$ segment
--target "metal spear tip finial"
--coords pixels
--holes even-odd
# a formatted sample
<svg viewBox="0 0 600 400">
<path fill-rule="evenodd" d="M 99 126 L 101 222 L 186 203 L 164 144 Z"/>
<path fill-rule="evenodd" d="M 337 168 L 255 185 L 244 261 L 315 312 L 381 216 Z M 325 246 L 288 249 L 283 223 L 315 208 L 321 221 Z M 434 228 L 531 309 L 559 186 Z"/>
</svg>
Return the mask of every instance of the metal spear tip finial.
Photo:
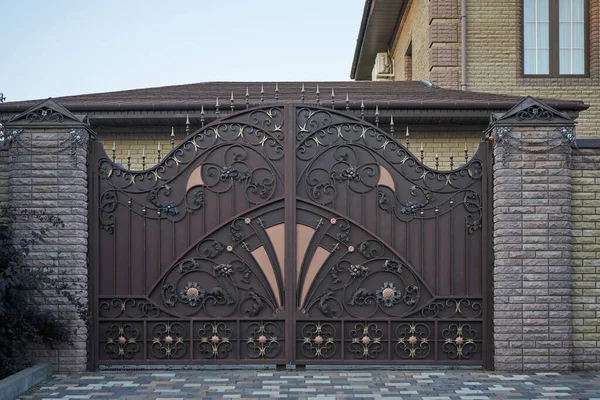
<svg viewBox="0 0 600 400">
<path fill-rule="evenodd" d="M 201 115 L 204 115 L 205 114 L 203 105 L 201 105 Z"/>
<path fill-rule="evenodd" d="M 316 88 L 316 94 L 320 94 L 319 86 L 317 83 Z"/>
<path fill-rule="evenodd" d="M 219 101 L 219 97 L 216 97 L 216 104 L 215 102 L 216 107 L 219 107 L 220 106 Z"/>
<path fill-rule="evenodd" d="M 113 141 L 112 151 L 113 149 L 113 151 L 116 150 L 116 141 Z"/>
<path fill-rule="evenodd" d="M 235 92 L 231 91 L 231 99 L 230 97 L 231 101 L 234 101 L 234 93 Z"/>
<path fill-rule="evenodd" d="M 172 131 L 170 137 L 173 138 L 175 137 L 174 128 L 175 127 L 172 127 Z"/>
<path fill-rule="evenodd" d="M 248 98 L 249 94 L 249 89 L 250 88 L 246 87 L 245 97 L 246 95 Z"/>
<path fill-rule="evenodd" d="M 190 120 L 189 115 L 188 113 L 186 116 L 186 125 L 189 125 L 190 124 Z"/>
<path fill-rule="evenodd" d="M 410 137 L 409 131 L 409 127 L 407 125 L 406 130 L 406 137 Z"/>
<path fill-rule="evenodd" d="M 376 107 L 375 115 L 379 115 L 379 109 L 377 104 Z"/>
</svg>

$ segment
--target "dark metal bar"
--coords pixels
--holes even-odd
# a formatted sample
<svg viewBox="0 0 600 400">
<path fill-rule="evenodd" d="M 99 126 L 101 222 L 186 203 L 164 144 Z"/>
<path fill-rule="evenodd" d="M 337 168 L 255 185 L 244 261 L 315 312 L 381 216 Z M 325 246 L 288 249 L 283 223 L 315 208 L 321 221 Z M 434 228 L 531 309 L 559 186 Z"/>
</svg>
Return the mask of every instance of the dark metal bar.
<svg viewBox="0 0 600 400">
<path fill-rule="evenodd" d="M 260 103 L 264 103 L 264 93 L 265 95 L 264 89 L 264 85 L 261 85 L 260 98 Z"/>
<path fill-rule="evenodd" d="M 316 104 L 319 105 L 320 105 L 320 93 L 319 86 L 317 83 L 316 88 Z"/>
<path fill-rule="evenodd" d="M 128 149 L 127 160 L 127 169 L 131 169 L 131 158 L 130 149 Z"/>
<path fill-rule="evenodd" d="M 186 119 L 185 129 L 186 133 L 186 137 L 190 135 L 190 123 L 189 114 L 187 114 Z"/>
<path fill-rule="evenodd" d="M 113 141 L 112 152 L 112 162 L 115 163 L 116 161 L 116 141 Z"/>
<path fill-rule="evenodd" d="M 364 120 L 365 113 L 365 109 L 364 100 L 365 99 L 361 100 L 360 110 L 361 118 L 362 119 Z"/>
<path fill-rule="evenodd" d="M 439 157 L 438 153 L 436 153 L 435 158 L 435 169 L 438 170 L 439 168 Z"/>
<path fill-rule="evenodd" d="M 205 122 L 205 116 L 204 107 L 202 104 L 201 109 L 200 117 L 201 123 L 201 128 L 204 128 Z"/>
<path fill-rule="evenodd" d="M 143 146 L 142 155 L 141 154 L 142 165 L 142 169 L 143 171 L 146 167 L 146 159 L 145 150 L 145 146 Z"/>
<path fill-rule="evenodd" d="M 420 152 L 420 160 L 423 165 L 424 162 L 424 150 L 423 143 L 421 143 Z"/>
<path fill-rule="evenodd" d="M 345 110 L 348 111 L 350 110 L 349 103 L 349 97 L 348 93 L 346 93 L 345 104 Z"/>
<path fill-rule="evenodd" d="M 231 94 L 230 103 L 230 109 L 232 113 L 235 111 L 235 107 L 234 104 L 235 100 L 234 97 L 234 93 L 232 90 Z"/>
<path fill-rule="evenodd" d="M 334 109 L 335 109 L 335 96 L 334 89 L 332 86 L 331 97 L 331 108 Z"/>
<path fill-rule="evenodd" d="M 379 126 L 379 107 L 380 106 L 376 105 L 375 116 L 375 124 L 378 128 Z"/>
<path fill-rule="evenodd" d="M 395 132 L 394 131 L 394 124 L 393 115 L 391 115 L 390 118 L 390 133 L 393 138 Z"/>
<path fill-rule="evenodd" d="M 276 81 L 275 88 L 275 101 L 278 102 L 279 100 L 279 91 L 278 84 Z"/>
<path fill-rule="evenodd" d="M 405 137 L 406 145 L 407 149 L 411 148 L 410 147 L 410 135 L 408 126 L 407 125 Z"/>
<path fill-rule="evenodd" d="M 218 119 L 220 115 L 220 111 L 219 106 L 220 108 L 219 99 L 217 96 L 215 106 L 215 114 L 217 119 Z"/>
<path fill-rule="evenodd" d="M 157 150 L 157 162 L 160 163 L 161 159 L 161 146 L 160 141 L 158 141 Z"/>
<path fill-rule="evenodd" d="M 174 127 L 172 127 L 172 130 L 170 136 L 171 150 L 173 150 L 175 146 L 175 136 Z"/>
<path fill-rule="evenodd" d="M 245 101 L 246 109 L 250 108 L 249 107 L 249 89 L 250 88 L 246 87 L 245 97 Z"/>
<path fill-rule="evenodd" d="M 304 103 L 305 101 L 305 87 L 304 83 L 302 83 L 301 94 L 301 102 Z"/>
</svg>

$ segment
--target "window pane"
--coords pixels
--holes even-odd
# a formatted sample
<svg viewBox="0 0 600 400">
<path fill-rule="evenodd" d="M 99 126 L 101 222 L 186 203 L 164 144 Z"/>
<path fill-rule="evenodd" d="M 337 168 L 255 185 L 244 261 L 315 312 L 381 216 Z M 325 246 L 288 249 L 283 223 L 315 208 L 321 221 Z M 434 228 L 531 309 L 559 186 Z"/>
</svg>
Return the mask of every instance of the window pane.
<svg viewBox="0 0 600 400">
<path fill-rule="evenodd" d="M 569 23 L 564 23 L 564 22 L 559 24 L 559 44 L 561 49 L 567 49 L 571 48 L 571 24 Z"/>
<path fill-rule="evenodd" d="M 535 24 L 533 23 L 526 23 L 524 29 L 524 45 L 525 49 L 533 49 L 536 47 L 535 38 Z"/>
<path fill-rule="evenodd" d="M 584 13 L 585 7 L 584 0 L 572 0 L 572 17 L 574 22 L 584 22 Z"/>
<path fill-rule="evenodd" d="M 538 25 L 538 35 L 537 33 L 538 40 L 537 47 L 539 48 L 548 49 L 549 47 L 549 24 L 547 23 L 541 23 L 539 24 Z"/>
<path fill-rule="evenodd" d="M 573 50 L 572 55 L 573 59 L 572 64 L 573 68 L 571 73 L 574 74 L 585 74 L 585 59 L 584 50 Z"/>
<path fill-rule="evenodd" d="M 539 50 L 538 53 L 538 69 L 537 73 L 540 74 L 549 74 L 549 51 L 547 50 Z"/>
<path fill-rule="evenodd" d="M 524 73 L 527 74 L 536 74 L 535 65 L 535 54 L 536 54 L 534 50 L 526 50 L 524 54 Z"/>
<path fill-rule="evenodd" d="M 560 50 L 560 62 L 559 73 L 562 74 L 570 74 L 571 72 L 571 62 L 570 58 L 571 52 L 570 50 Z"/>
<path fill-rule="evenodd" d="M 560 0 L 559 3 L 559 21 L 562 22 L 570 22 L 571 20 L 571 0 Z"/>
<path fill-rule="evenodd" d="M 524 8 L 524 21 L 527 22 L 533 22 L 535 19 L 535 1 L 537 0 L 524 0 L 523 6 Z"/>
<path fill-rule="evenodd" d="M 539 22 L 548 22 L 549 20 L 549 0 L 538 0 L 537 3 L 537 18 Z"/>
<path fill-rule="evenodd" d="M 585 47 L 584 42 L 585 42 L 584 25 L 583 23 L 574 23 L 572 28 L 573 42 L 572 41 L 573 48 L 582 49 Z"/>
</svg>

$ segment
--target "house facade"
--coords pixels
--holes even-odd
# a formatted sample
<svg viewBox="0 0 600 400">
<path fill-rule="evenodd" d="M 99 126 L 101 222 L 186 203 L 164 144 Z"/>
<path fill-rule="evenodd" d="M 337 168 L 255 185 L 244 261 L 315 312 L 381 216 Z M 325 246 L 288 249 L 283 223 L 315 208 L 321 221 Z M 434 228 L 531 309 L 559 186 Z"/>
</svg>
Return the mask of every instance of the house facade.
<svg viewBox="0 0 600 400">
<path fill-rule="evenodd" d="M 494 0 L 485 2 L 464 0 L 431 0 L 373 1 L 367 0 L 351 71 L 352 80 L 413 80 L 426 79 L 444 88 L 516 95 L 530 95 L 540 98 L 579 99 L 591 106 L 580 115 L 577 129 L 579 137 L 600 137 L 600 3 L 596 0 Z M 390 74 L 392 59 L 395 71 Z M 381 60 L 377 62 L 378 53 Z"/>
</svg>

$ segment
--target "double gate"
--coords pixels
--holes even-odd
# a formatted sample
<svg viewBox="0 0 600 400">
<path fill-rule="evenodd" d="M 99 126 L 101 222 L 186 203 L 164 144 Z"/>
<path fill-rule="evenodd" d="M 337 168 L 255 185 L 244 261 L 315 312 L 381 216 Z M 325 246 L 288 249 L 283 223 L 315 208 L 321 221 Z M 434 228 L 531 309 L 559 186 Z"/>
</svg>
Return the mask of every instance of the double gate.
<svg viewBox="0 0 600 400">
<path fill-rule="evenodd" d="M 456 364 L 490 366 L 490 236 L 487 145 L 483 144 L 468 164 L 447 173 L 427 168 L 390 135 L 364 121 L 333 110 L 309 106 L 288 104 L 253 108 L 227 116 L 191 134 L 156 166 L 144 171 L 128 171 L 111 161 L 98 141 L 92 144 L 90 165 L 92 296 L 91 366 L 126 364 L 355 364 L 368 363 L 413 365 Z"/>
</svg>

